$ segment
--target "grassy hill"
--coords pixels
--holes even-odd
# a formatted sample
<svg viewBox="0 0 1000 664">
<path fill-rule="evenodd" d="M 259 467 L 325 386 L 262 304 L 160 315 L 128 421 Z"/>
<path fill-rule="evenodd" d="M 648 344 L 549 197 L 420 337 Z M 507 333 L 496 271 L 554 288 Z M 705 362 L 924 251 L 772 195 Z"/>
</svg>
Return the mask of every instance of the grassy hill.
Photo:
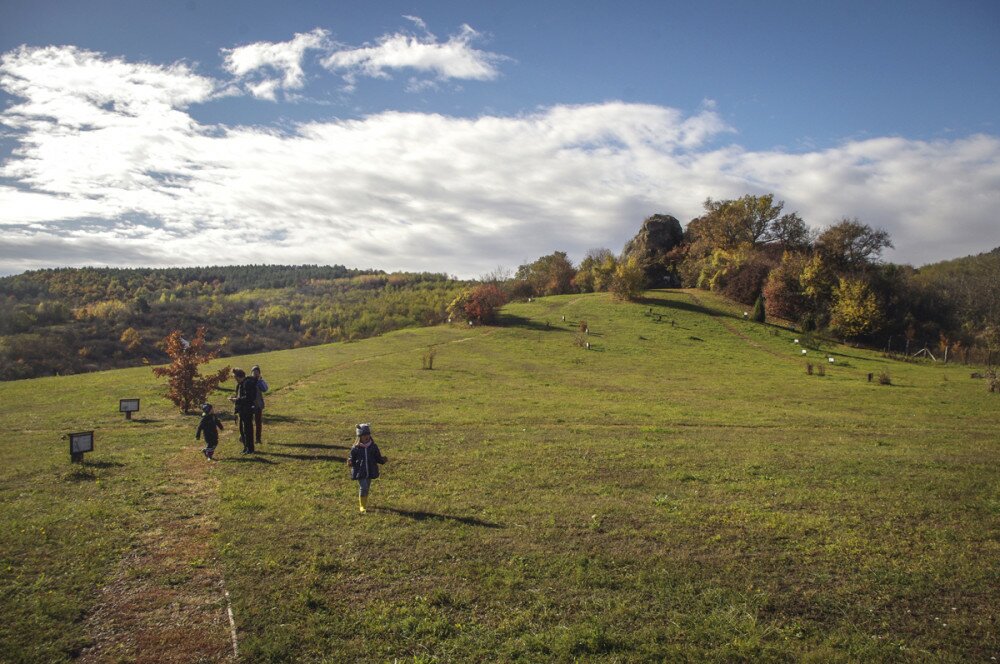
<svg viewBox="0 0 1000 664">
<path fill-rule="evenodd" d="M 236 365 L 260 364 L 272 388 L 262 453 L 242 459 L 231 423 L 223 434 L 216 465 L 205 462 L 193 437 L 197 419 L 178 415 L 147 368 L 1 384 L 0 553 L 0 661 L 173 661 L 220 660 L 231 656 L 227 596 L 237 625 L 239 655 L 246 661 L 862 661 L 985 661 L 1000 651 L 997 599 L 1000 582 L 1000 395 L 989 394 L 967 367 L 898 363 L 845 346 L 802 353 L 788 330 L 754 324 L 709 293 L 652 291 L 642 304 L 617 304 L 602 294 L 551 297 L 507 306 L 501 327 L 444 326 L 395 332 L 376 339 L 234 358 Z M 372 489 L 371 510 L 362 516 L 343 461 L 361 421 L 368 421 L 389 463 Z M 95 429 L 96 449 L 83 465 L 69 465 L 65 433 Z M 118 398 L 142 397 L 142 412 L 128 423 L 116 411 Z M 574 340 L 581 320 L 588 322 L 590 350 Z M 869 373 L 888 372 L 892 386 L 866 381 Z M 429 347 L 437 349 L 433 371 L 420 370 Z M 806 374 L 809 360 L 825 367 L 825 376 Z"/>
</svg>

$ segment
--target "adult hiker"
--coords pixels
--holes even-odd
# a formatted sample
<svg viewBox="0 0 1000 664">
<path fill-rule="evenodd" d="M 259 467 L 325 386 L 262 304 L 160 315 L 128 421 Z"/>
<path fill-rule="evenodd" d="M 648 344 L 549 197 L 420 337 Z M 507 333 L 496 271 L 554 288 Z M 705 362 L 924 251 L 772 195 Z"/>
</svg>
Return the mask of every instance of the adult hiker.
<svg viewBox="0 0 1000 664">
<path fill-rule="evenodd" d="M 267 382 L 263 379 L 259 365 L 254 365 L 251 370 L 251 376 L 256 379 L 257 389 L 256 410 L 254 414 L 256 441 L 258 445 L 262 443 L 262 414 L 265 404 L 263 395 L 269 388 Z"/>
<path fill-rule="evenodd" d="M 251 454 L 255 452 L 254 441 L 254 413 L 256 409 L 257 393 L 257 382 L 255 378 L 246 375 L 245 371 L 240 368 L 235 368 L 232 373 L 237 382 L 236 395 L 229 398 L 234 402 L 234 411 L 239 424 L 240 437 L 243 447 L 241 454 Z"/>
</svg>

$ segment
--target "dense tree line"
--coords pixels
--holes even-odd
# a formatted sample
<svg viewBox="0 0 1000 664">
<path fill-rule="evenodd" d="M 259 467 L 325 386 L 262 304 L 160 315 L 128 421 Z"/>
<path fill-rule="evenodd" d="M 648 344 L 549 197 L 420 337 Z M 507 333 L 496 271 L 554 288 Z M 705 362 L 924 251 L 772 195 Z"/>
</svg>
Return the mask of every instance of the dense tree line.
<svg viewBox="0 0 1000 664">
<path fill-rule="evenodd" d="M 471 284 L 433 273 L 393 273 L 333 266 L 233 266 L 157 269 L 96 268 L 39 270 L 0 279 L 0 380 L 165 362 L 163 339 L 174 330 L 208 329 L 224 355 L 243 354 L 324 342 L 357 339 L 408 326 L 434 324 L 456 317 L 476 323 L 496 323 L 498 308 L 511 299 L 579 292 L 608 292 L 623 300 L 637 299 L 645 288 L 685 286 L 718 292 L 753 309 L 755 319 L 778 318 L 801 328 L 909 355 L 920 349 L 948 358 L 990 362 L 1000 358 L 1000 250 L 918 268 L 882 262 L 882 252 L 893 245 L 888 233 L 847 217 L 817 232 L 800 217 L 768 194 L 729 200 L 706 200 L 703 214 L 682 227 L 677 218 L 653 214 L 619 254 L 605 248 L 591 249 L 577 266 L 560 250 L 508 271 L 500 269 Z"/>
<path fill-rule="evenodd" d="M 919 268 L 882 262 L 882 253 L 893 246 L 889 233 L 847 217 L 819 231 L 812 230 L 798 213 L 785 211 L 783 203 L 769 194 L 729 200 L 705 200 L 704 214 L 690 221 L 684 231 L 676 218 L 657 214 L 645 221 L 639 233 L 617 254 L 605 248 L 591 250 L 576 267 L 560 251 L 520 266 L 516 273 L 501 280 L 508 298 L 527 297 L 575 292 L 609 291 L 623 299 L 634 299 L 644 288 L 681 286 L 715 291 L 753 308 L 755 318 L 780 318 L 805 331 L 819 331 L 853 343 L 859 343 L 909 355 L 921 349 L 940 357 L 991 362 L 1000 358 L 1000 247 L 989 253 Z"/>
<path fill-rule="evenodd" d="M 174 330 L 193 332 L 204 325 L 215 343 L 222 342 L 222 355 L 244 354 L 333 341 L 358 339 L 409 326 L 433 324 L 446 320 L 448 306 L 465 284 L 440 273 L 387 273 L 371 270 L 350 270 L 341 266 L 230 266 L 226 267 L 157 269 L 109 269 L 99 268 L 40 270 L 0 279 L 0 378 L 5 380 L 165 362 L 167 358 L 162 340 Z"/>
</svg>

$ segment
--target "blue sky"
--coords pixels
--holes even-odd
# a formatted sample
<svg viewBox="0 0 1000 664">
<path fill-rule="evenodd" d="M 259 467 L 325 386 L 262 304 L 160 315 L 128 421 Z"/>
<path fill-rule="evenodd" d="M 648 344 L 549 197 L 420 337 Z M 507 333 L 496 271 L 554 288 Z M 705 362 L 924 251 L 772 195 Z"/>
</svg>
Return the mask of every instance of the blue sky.
<svg viewBox="0 0 1000 664">
<path fill-rule="evenodd" d="M 918 265 L 1000 246 L 1000 4 L 993 2 L 780 2 L 602 3 L 334 2 L 32 2 L 5 0 L 0 19 L 0 273 L 63 265 L 188 265 L 214 263 L 306 262 L 442 271 L 469 277 L 562 249 L 578 260 L 590 247 L 620 248 L 650 213 L 671 213 L 685 223 L 698 214 L 703 200 L 771 191 L 818 229 L 849 216 L 890 231 L 897 247 L 886 258 Z"/>
</svg>

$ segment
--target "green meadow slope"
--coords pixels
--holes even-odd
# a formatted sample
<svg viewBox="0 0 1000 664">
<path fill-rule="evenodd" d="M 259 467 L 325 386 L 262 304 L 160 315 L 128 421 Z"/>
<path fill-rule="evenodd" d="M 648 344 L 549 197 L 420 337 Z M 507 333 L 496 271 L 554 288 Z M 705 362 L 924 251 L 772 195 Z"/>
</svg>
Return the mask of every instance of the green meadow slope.
<svg viewBox="0 0 1000 664">
<path fill-rule="evenodd" d="M 656 291 L 644 303 L 618 304 L 602 294 L 552 297 L 508 306 L 499 327 L 444 326 L 392 333 L 376 339 L 228 359 L 231 365 L 261 364 L 272 389 L 261 454 L 243 459 L 229 422 L 214 465 L 204 460 L 193 437 L 198 419 L 177 414 L 148 368 L 0 384 L 0 611 L 0 661 L 222 661 L 234 653 L 226 608 L 233 608 L 239 657 L 246 661 L 988 661 L 1000 655 L 1000 438 L 1000 400 L 964 367 L 891 362 L 869 352 L 834 345 L 803 357 L 791 331 L 742 320 L 742 312 L 704 292 Z M 373 487 L 369 513 L 361 515 L 344 463 L 356 422 L 368 421 L 389 463 Z M 94 428 L 97 448 L 84 465 L 69 465 L 65 433 Z M 130 423 L 115 411 L 122 397 L 141 397 L 143 411 Z M 574 342 L 581 319 L 590 326 L 589 350 Z M 889 372 L 892 386 L 867 382 L 867 373 Z M 420 368 L 429 347 L 436 349 L 433 371 Z M 806 375 L 809 360 L 823 364 L 827 375 Z"/>
</svg>

